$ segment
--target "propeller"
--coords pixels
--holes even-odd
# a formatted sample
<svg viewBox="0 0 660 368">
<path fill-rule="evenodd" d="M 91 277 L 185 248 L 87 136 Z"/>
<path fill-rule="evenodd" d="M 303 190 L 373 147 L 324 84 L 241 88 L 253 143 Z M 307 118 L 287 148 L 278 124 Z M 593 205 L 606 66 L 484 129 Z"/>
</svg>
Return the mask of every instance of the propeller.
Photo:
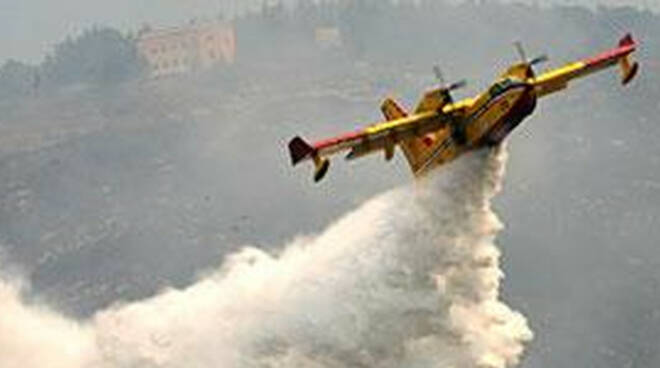
<svg viewBox="0 0 660 368">
<path fill-rule="evenodd" d="M 515 41 L 514 44 L 522 62 L 525 63 L 529 62 L 527 60 L 526 54 L 521 42 L 519 41 Z"/>
<path fill-rule="evenodd" d="M 528 60 L 524 49 L 521 42 L 517 40 L 514 44 L 520 57 L 522 62 L 529 65 L 530 67 L 534 67 L 535 66 L 546 62 L 549 61 L 549 57 L 545 54 L 543 54 L 530 60 Z"/>
<path fill-rule="evenodd" d="M 450 92 L 456 90 L 461 89 L 467 86 L 467 81 L 463 79 L 456 82 L 450 84 L 446 84 L 444 77 L 440 68 L 437 64 L 433 68 L 434 74 L 440 85 L 442 89 L 446 91 L 447 94 L 450 101 L 452 100 Z"/>
<path fill-rule="evenodd" d="M 533 59 L 529 62 L 530 66 L 533 66 L 544 63 L 549 61 L 549 57 L 547 55 L 543 54 Z"/>
</svg>

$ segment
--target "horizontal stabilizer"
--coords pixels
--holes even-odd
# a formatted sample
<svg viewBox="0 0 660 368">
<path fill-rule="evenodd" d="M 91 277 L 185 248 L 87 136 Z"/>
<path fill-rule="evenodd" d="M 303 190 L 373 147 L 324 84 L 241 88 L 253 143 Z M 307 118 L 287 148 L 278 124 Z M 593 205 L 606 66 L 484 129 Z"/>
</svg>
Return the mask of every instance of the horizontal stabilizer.
<svg viewBox="0 0 660 368">
<path fill-rule="evenodd" d="M 295 166 L 303 160 L 311 158 L 314 155 L 315 149 L 297 135 L 296 137 L 292 139 L 288 145 L 293 165 Z"/>
</svg>

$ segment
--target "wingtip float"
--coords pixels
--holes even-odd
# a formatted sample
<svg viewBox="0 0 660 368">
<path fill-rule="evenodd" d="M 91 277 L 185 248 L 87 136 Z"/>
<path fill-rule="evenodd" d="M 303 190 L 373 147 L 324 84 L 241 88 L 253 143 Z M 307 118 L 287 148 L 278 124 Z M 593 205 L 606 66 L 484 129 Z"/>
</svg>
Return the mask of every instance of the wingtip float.
<svg viewBox="0 0 660 368">
<path fill-rule="evenodd" d="M 636 51 L 637 45 L 631 34 L 626 34 L 619 42 L 618 46 L 594 56 L 536 75 L 534 67 L 549 59 L 544 55 L 528 60 L 521 45 L 516 44 L 522 61 L 511 66 L 485 91 L 474 97 L 454 102 L 450 92 L 466 85 L 464 81 L 446 85 L 438 68 L 433 68 L 441 85 L 425 94 L 413 112 L 409 113 L 390 97 L 382 103 L 381 109 L 386 121 L 371 125 L 366 128 L 309 144 L 297 136 L 290 141 L 289 148 L 293 166 L 310 159 L 314 165 L 314 181 L 319 183 L 325 176 L 329 168 L 329 157 L 340 152 L 348 151 L 346 159 L 351 160 L 382 151 L 387 161 L 393 158 L 396 146 L 401 149 L 415 176 L 420 176 L 432 169 L 455 159 L 467 151 L 498 145 L 526 118 L 534 112 L 538 98 L 566 89 L 570 81 L 618 65 L 623 86 L 629 84 L 639 72 L 639 64 L 630 57 Z"/>
</svg>

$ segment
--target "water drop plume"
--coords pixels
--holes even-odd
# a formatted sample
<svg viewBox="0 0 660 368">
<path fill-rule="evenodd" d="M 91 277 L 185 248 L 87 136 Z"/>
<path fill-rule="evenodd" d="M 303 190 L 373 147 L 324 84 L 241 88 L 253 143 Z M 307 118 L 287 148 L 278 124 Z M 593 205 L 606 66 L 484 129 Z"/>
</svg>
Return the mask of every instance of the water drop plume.
<svg viewBox="0 0 660 368">
<path fill-rule="evenodd" d="M 504 148 L 470 154 L 423 180 L 379 195 L 344 216 L 317 236 L 299 237 L 275 255 L 250 247 L 229 257 L 222 266 L 186 289 L 166 291 L 150 299 L 112 307 L 100 312 L 89 322 L 74 323 L 54 314 L 20 302 L 16 293 L 9 292 L 10 307 L 22 310 L 18 314 L 26 323 L 41 327 L 18 333 L 28 338 L 35 330 L 47 330 L 53 333 L 38 340 L 27 338 L 9 345 L 10 352 L 0 343 L 0 361 L 13 358 L 21 368 L 39 367 L 21 351 L 49 352 L 60 351 L 64 340 L 72 358 L 63 366 L 113 368 L 136 367 L 320 367 L 414 367 L 503 368 L 517 365 L 532 334 L 523 316 L 512 310 L 499 299 L 499 288 L 503 275 L 499 265 L 500 252 L 493 242 L 502 225 L 491 209 L 491 201 L 498 191 L 503 177 L 506 153 Z M 0 307 L 0 341 L 11 340 L 18 327 L 3 319 L 5 304 Z"/>
</svg>

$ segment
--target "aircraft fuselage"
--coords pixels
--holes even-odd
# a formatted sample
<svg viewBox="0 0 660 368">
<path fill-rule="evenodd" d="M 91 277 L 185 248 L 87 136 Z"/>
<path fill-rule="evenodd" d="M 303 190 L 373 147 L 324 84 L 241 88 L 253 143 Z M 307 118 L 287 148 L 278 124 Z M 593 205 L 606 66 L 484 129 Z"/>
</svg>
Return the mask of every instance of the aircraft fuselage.
<svg viewBox="0 0 660 368">
<path fill-rule="evenodd" d="M 439 145 L 427 158 L 423 165 L 414 174 L 421 175 L 430 170 L 451 161 L 467 151 L 487 147 L 495 146 L 504 140 L 522 121 L 533 113 L 536 107 L 537 99 L 533 86 L 527 83 L 510 79 L 506 79 L 494 84 L 487 92 L 478 96 L 472 108 L 463 110 L 457 109 L 454 115 L 454 120 L 447 131 L 449 137 L 438 137 L 434 139 L 445 139 L 443 144 Z"/>
<path fill-rule="evenodd" d="M 514 82 L 503 90 L 493 95 L 487 105 L 486 114 L 490 114 L 489 120 L 493 121 L 481 122 L 479 116 L 474 116 L 474 121 L 486 126 L 486 128 L 478 130 L 478 133 L 483 133 L 482 139 L 477 140 L 477 147 L 485 145 L 493 146 L 500 143 L 526 118 L 534 112 L 537 100 L 533 86 L 520 82 Z"/>
</svg>

